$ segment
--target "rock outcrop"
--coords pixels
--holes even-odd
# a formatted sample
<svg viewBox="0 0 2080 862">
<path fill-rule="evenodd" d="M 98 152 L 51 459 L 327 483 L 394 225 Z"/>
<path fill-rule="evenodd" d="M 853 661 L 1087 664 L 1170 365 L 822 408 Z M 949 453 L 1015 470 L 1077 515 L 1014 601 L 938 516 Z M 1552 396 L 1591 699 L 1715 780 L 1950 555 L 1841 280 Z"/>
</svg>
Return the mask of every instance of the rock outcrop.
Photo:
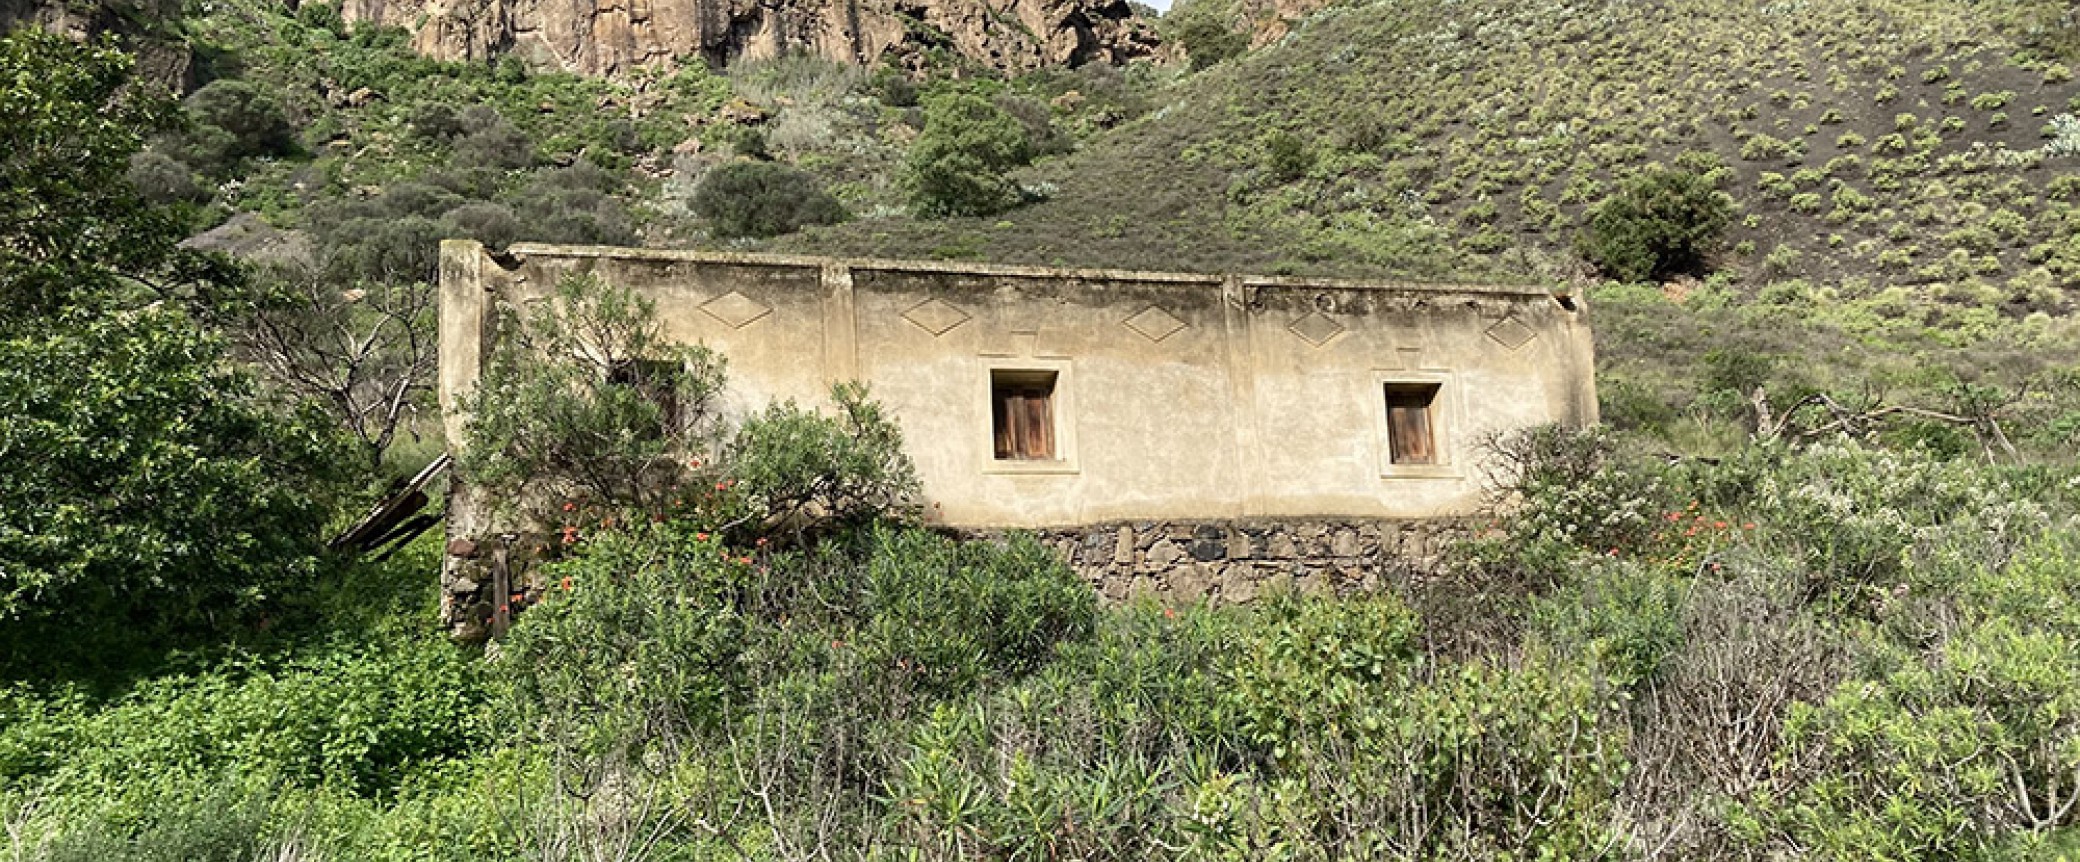
<svg viewBox="0 0 2080 862">
<path fill-rule="evenodd" d="M 590 75 L 610 75 L 668 61 L 704 60 L 715 65 L 802 53 L 865 66 L 891 58 L 921 60 L 928 49 L 943 48 L 1004 71 L 1122 61 L 1151 54 L 1157 45 L 1152 24 L 1131 11 L 1127 0 L 342 0 L 346 19 L 402 26 L 413 31 L 415 47 L 423 54 L 447 60 L 482 60 L 513 53 L 537 65 Z"/>
<path fill-rule="evenodd" d="M 177 92 L 185 92 L 194 85 L 193 57 L 188 45 L 167 23 L 178 22 L 180 3 L 176 0 L 0 0 L 0 34 L 19 26 L 35 26 L 82 41 L 113 33 L 121 47 L 136 56 L 136 74 L 143 80 L 155 82 Z"/>
</svg>

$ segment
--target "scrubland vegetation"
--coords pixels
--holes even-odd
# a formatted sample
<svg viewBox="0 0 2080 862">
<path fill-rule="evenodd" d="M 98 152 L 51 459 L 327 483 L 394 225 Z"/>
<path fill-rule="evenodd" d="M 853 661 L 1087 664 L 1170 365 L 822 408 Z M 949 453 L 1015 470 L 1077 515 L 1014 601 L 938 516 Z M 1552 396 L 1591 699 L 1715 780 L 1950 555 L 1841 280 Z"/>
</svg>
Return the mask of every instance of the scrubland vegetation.
<svg viewBox="0 0 2080 862">
<path fill-rule="evenodd" d="M 1250 9 L 1200 0 L 1167 21 L 1185 64 L 913 80 L 799 60 L 592 82 L 499 63 L 447 65 L 410 57 L 397 32 L 346 29 L 329 5 L 214 4 L 183 22 L 206 79 L 178 110 L 131 87 L 120 56 L 12 36 L 0 63 L 0 550 L 0 818 L 8 858 L 25 860 L 1194 859 L 2064 859 L 2080 852 L 2080 336 L 2073 319 L 2074 28 L 2051 4 L 1351 4 L 1317 14 L 1279 42 L 1249 50 Z M 1247 606 L 1107 606 L 1035 542 L 959 543 L 922 529 L 900 503 L 912 484 L 892 427 L 858 389 L 658 437 L 649 379 L 579 362 L 492 367 L 463 468 L 488 485 L 550 487 L 566 545 L 545 600 L 490 648 L 457 647 L 435 625 L 437 538 L 380 561 L 327 554 L 319 542 L 390 478 L 422 464 L 435 237 L 688 244 L 1058 263 L 1547 280 L 1583 295 L 1598 336 L 1602 428 L 1527 430 L 1493 440 L 1495 511 L 1438 573 L 1361 596 L 1273 595 Z M 646 312 L 605 286 L 570 283 L 563 298 L 636 340 Z M 695 352 L 680 391 L 712 391 L 727 364 Z M 174 245 L 246 213 L 206 243 L 257 263 Z"/>
</svg>

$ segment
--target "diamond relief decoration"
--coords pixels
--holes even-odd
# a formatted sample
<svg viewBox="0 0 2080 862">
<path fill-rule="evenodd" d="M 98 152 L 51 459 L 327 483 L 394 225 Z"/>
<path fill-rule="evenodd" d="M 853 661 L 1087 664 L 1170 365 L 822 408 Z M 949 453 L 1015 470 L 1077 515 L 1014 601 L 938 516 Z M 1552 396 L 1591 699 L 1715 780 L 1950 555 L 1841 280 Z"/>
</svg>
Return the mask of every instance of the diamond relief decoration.
<svg viewBox="0 0 2080 862">
<path fill-rule="evenodd" d="M 1487 336 L 1513 352 L 1536 337 L 1536 333 L 1513 316 L 1505 318 L 1489 327 L 1486 331 Z"/>
<path fill-rule="evenodd" d="M 1346 330 L 1346 327 L 1319 311 L 1311 311 L 1295 320 L 1287 327 L 1289 331 L 1312 346 L 1318 348 L 1322 347 Z"/>
<path fill-rule="evenodd" d="M 1188 326 L 1185 322 L 1155 306 L 1151 306 L 1122 321 L 1124 326 L 1152 342 L 1159 343 Z"/>
<path fill-rule="evenodd" d="M 700 305 L 701 310 L 733 329 L 740 329 L 762 318 L 772 312 L 771 308 L 736 291 L 732 291 Z"/>
<path fill-rule="evenodd" d="M 970 315 L 956 306 L 933 297 L 909 309 L 902 314 L 903 318 L 936 337 L 944 334 L 970 319 Z"/>
</svg>

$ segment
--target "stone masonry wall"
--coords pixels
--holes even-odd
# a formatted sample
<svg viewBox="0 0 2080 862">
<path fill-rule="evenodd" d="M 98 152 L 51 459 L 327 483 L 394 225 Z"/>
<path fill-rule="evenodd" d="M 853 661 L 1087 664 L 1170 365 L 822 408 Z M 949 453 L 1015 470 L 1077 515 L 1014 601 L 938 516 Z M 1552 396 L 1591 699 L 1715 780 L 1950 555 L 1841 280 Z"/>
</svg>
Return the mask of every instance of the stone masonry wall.
<svg viewBox="0 0 2080 862">
<path fill-rule="evenodd" d="M 1120 602 L 1146 595 L 1167 602 L 1207 601 L 1218 604 L 1246 603 L 1267 592 L 1288 590 L 1342 593 L 1376 588 L 1438 571 L 1447 546 L 1474 534 L 1474 522 L 1468 519 L 1427 519 L 1419 520 L 1319 520 L 1145 521 L 1037 531 L 1042 541 L 1056 551 L 1108 601 Z"/>
<path fill-rule="evenodd" d="M 1468 519 L 1411 520 L 1145 521 L 1035 531 L 1037 537 L 1081 575 L 1106 602 L 1124 602 L 1147 596 L 1163 602 L 1246 603 L 1270 592 L 1346 593 L 1389 586 L 1438 571 L 1448 545 L 1474 535 L 1476 523 Z M 555 555 L 558 543 L 553 535 L 528 533 L 479 539 L 453 538 L 446 548 L 451 559 L 442 578 L 443 613 L 452 637 L 469 643 L 489 638 L 555 586 L 543 580 L 539 563 Z M 1001 538 L 1002 532 L 958 531 L 964 538 Z"/>
</svg>

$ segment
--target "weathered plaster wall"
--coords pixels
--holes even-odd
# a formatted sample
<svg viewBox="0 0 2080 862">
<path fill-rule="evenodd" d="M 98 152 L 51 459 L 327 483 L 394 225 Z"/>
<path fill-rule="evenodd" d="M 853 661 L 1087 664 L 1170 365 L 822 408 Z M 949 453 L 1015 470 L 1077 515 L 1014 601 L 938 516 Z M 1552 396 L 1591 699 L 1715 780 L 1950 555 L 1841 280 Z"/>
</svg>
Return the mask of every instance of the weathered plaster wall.
<svg viewBox="0 0 2080 862">
<path fill-rule="evenodd" d="M 1544 422 L 1587 423 L 1596 419 L 1591 340 L 1583 309 L 1539 289 L 1167 274 L 521 245 L 496 258 L 472 241 L 443 243 L 441 396 L 452 444 L 460 439 L 459 397 L 473 386 L 496 338 L 496 311 L 544 298 L 567 275 L 586 272 L 654 298 L 667 336 L 711 347 L 728 358 L 727 411 L 742 414 L 780 398 L 821 405 L 832 381 L 863 379 L 903 429 L 935 524 L 970 533 L 1033 528 L 1109 600 L 1145 593 L 1169 601 L 1242 602 L 1274 589 L 1346 591 L 1429 570 L 1483 500 L 1478 441 L 1486 433 Z M 556 546 L 550 536 L 503 536 L 472 489 L 458 486 L 449 505 L 450 563 L 444 575 L 445 603 L 457 637 L 481 637 L 499 606 L 523 607 L 545 588 L 528 563 Z M 993 457 L 989 381 L 992 368 L 1055 371 L 1057 461 L 998 461 Z M 1441 459 L 1432 465 L 1390 464 L 1383 386 L 1390 381 L 1438 384 L 1433 420 Z"/>
<path fill-rule="evenodd" d="M 728 357 L 731 407 L 754 408 L 779 397 L 820 404 L 831 381 L 862 378 L 902 426 L 926 491 L 946 524 L 958 527 L 1046 527 L 1141 519 L 1226 519 L 1268 517 L 1415 518 L 1468 514 L 1481 502 L 1477 441 L 1486 433 L 1541 422 L 1585 423 L 1595 420 L 1591 343 L 1585 315 L 1538 288 L 1331 281 L 516 245 L 501 263 L 475 243 L 451 241 L 444 245 L 442 405 L 452 411 L 489 349 L 493 308 L 545 297 L 566 274 L 587 272 L 654 297 L 669 337 L 706 344 Z M 1055 370 L 1058 461 L 995 461 L 988 394 L 991 368 Z M 1435 382 L 1440 464 L 1417 466 L 1389 464 L 1382 386 L 1395 381 Z"/>
</svg>

